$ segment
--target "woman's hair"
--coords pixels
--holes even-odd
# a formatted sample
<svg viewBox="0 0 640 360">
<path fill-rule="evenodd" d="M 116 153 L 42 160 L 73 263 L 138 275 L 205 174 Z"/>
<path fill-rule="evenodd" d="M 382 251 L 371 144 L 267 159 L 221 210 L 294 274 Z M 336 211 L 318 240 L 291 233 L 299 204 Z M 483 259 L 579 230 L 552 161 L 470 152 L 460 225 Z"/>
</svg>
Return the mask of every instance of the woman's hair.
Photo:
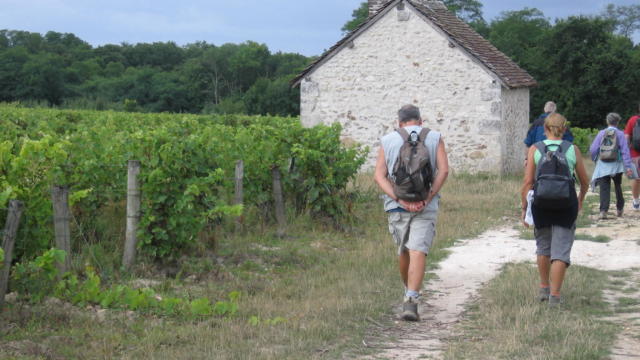
<svg viewBox="0 0 640 360">
<path fill-rule="evenodd" d="M 609 113 L 606 117 L 607 124 L 611 126 L 617 126 L 621 120 L 621 116 L 619 114 L 615 113 Z"/>
<path fill-rule="evenodd" d="M 567 121 L 565 117 L 558 113 L 553 113 L 547 116 L 545 120 L 544 125 L 545 130 L 555 137 L 562 137 L 566 129 Z"/>
</svg>

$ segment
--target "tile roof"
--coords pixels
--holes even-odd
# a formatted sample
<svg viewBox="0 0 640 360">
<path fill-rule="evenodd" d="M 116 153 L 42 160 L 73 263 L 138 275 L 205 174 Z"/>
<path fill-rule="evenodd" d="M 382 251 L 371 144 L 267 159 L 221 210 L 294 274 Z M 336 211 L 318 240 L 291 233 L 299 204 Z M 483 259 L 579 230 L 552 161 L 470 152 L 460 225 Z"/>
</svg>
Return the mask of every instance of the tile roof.
<svg viewBox="0 0 640 360">
<path fill-rule="evenodd" d="M 476 59 L 503 82 L 506 87 L 513 88 L 532 87 L 537 85 L 535 79 L 519 66 L 480 35 L 467 24 L 452 13 L 439 1 L 415 0 L 404 0 L 409 3 L 423 16 L 444 32 L 453 43 L 461 47 L 471 56 Z M 355 38 L 372 25 L 401 0 L 395 0 L 387 3 L 358 27 L 347 35 L 317 59 L 291 81 L 294 86 L 299 84 L 303 78 L 332 57 Z M 435 5 L 425 5 L 431 1 Z"/>
</svg>

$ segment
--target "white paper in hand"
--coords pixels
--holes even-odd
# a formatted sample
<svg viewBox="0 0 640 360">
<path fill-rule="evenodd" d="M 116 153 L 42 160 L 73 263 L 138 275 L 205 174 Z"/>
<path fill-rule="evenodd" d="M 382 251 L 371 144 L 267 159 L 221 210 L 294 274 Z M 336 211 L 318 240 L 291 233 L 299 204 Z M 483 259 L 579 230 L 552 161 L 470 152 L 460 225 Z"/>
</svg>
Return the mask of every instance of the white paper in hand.
<svg viewBox="0 0 640 360">
<path fill-rule="evenodd" d="M 534 191 L 530 189 L 527 195 L 527 208 L 525 216 L 525 222 L 531 226 L 535 225 L 534 224 L 531 206 L 532 208 L 533 197 Z"/>
</svg>

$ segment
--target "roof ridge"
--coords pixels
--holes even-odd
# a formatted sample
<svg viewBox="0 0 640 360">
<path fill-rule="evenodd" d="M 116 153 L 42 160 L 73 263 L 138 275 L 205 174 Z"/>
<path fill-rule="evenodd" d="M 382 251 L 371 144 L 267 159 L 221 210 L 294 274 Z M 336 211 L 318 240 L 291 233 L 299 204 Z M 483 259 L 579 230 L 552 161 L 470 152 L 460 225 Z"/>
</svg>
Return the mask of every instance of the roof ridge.
<svg viewBox="0 0 640 360">
<path fill-rule="evenodd" d="M 491 72 L 497 76 L 505 86 L 511 88 L 532 87 L 537 85 L 535 79 L 523 69 L 518 66 L 513 60 L 503 53 L 466 23 L 460 19 L 453 13 L 448 10 L 444 3 L 438 0 L 390 0 L 354 30 L 349 33 L 313 62 L 291 81 L 292 86 L 298 85 L 302 80 L 306 76 L 318 66 L 327 61 L 336 53 L 349 44 L 351 40 L 359 35 L 378 20 L 393 5 L 405 1 L 414 7 L 419 13 L 436 26 L 453 42 L 459 46 L 470 56 L 476 59 Z"/>
</svg>

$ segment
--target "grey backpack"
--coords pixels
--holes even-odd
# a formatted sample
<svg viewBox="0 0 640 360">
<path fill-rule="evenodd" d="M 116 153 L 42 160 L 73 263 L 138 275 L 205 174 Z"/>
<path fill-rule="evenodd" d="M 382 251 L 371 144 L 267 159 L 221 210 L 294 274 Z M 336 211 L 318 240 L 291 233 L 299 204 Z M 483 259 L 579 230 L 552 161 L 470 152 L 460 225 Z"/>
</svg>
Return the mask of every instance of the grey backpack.
<svg viewBox="0 0 640 360">
<path fill-rule="evenodd" d="M 425 200 L 430 190 L 433 176 L 430 161 L 429 152 L 424 142 L 430 131 L 429 129 L 423 128 L 419 133 L 415 131 L 408 133 L 406 129 L 401 128 L 396 130 L 403 139 L 403 144 L 400 149 L 398 158 L 395 163 L 392 174 L 394 179 L 393 184 L 394 193 L 398 199 L 412 202 Z"/>
<path fill-rule="evenodd" d="M 599 159 L 605 162 L 613 162 L 618 160 L 619 156 L 619 147 L 616 133 L 615 129 L 606 129 L 599 150 Z"/>
</svg>

